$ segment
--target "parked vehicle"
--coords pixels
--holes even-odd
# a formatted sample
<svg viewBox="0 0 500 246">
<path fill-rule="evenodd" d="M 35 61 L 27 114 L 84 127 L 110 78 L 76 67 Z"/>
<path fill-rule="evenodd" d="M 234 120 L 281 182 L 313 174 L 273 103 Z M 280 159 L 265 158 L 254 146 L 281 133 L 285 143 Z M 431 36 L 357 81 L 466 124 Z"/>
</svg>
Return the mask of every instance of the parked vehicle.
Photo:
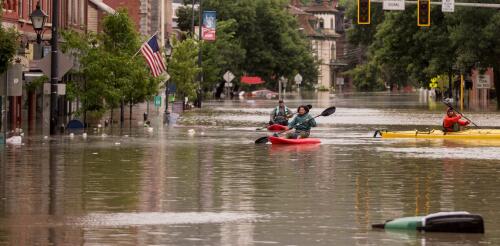
<svg viewBox="0 0 500 246">
<path fill-rule="evenodd" d="M 252 91 L 250 95 L 251 97 L 255 97 L 271 99 L 278 98 L 278 93 L 271 91 L 267 89 L 264 89 L 260 90 Z"/>
</svg>

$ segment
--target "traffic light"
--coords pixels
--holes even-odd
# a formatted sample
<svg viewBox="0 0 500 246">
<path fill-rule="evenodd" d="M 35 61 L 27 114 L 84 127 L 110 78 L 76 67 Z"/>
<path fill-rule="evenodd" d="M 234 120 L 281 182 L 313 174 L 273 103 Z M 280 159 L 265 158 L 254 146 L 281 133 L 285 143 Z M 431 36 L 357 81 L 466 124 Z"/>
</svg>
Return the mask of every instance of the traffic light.
<svg viewBox="0 0 500 246">
<path fill-rule="evenodd" d="M 370 24 L 371 17 L 370 12 L 370 0 L 358 0 L 358 24 Z"/>
<path fill-rule="evenodd" d="M 430 0 L 418 0 L 418 9 L 417 13 L 418 19 L 418 26 L 430 26 Z"/>
</svg>

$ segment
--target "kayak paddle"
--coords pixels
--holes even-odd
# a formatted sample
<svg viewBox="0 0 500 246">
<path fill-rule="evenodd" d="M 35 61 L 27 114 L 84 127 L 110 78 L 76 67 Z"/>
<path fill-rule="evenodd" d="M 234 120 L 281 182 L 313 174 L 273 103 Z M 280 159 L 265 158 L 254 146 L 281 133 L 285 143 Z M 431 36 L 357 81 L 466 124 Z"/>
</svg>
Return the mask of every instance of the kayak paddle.
<svg viewBox="0 0 500 246">
<path fill-rule="evenodd" d="M 314 119 L 320 116 L 328 116 L 332 114 L 336 111 L 336 107 L 333 106 L 326 109 L 320 114 L 312 118 L 313 119 Z M 262 137 L 256 140 L 255 139 L 255 144 L 263 144 L 268 142 L 268 136 L 264 136 L 266 137 Z M 295 128 L 299 125 L 302 125 L 300 124 L 297 125 L 287 130 L 281 131 L 277 133 L 278 135 L 291 130 Z M 311 121 L 310 120 L 312 119 L 310 119 L 306 121 L 301 124 Z"/>
<path fill-rule="evenodd" d="M 267 127 L 270 125 L 268 123 L 268 125 L 258 128 L 256 128 L 256 132 L 257 131 L 263 130 L 268 128 Z M 307 105 L 306 105 L 309 109 L 313 108 L 311 107 L 313 106 L 309 104 Z M 293 112 L 292 117 L 296 114 L 298 113 L 294 113 Z"/>
<path fill-rule="evenodd" d="M 471 120 L 469 119 L 465 116 L 459 111 L 453 107 L 452 106 L 449 102 L 444 102 L 444 101 L 442 102 L 454 111 L 459 114 L 464 118 L 470 122 L 475 126 L 478 128 L 481 128 Z"/>
</svg>

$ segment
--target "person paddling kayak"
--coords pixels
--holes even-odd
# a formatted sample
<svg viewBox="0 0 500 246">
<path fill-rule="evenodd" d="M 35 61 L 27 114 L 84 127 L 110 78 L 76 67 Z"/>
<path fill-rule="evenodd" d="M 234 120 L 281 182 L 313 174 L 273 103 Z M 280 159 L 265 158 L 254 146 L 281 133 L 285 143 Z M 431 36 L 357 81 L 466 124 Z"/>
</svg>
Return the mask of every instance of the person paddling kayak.
<svg viewBox="0 0 500 246">
<path fill-rule="evenodd" d="M 301 138 L 305 138 L 309 137 L 311 128 L 317 126 L 315 119 L 311 116 L 309 114 L 309 108 L 306 106 L 302 105 L 298 107 L 297 112 L 298 113 L 294 119 L 288 124 L 289 129 L 290 128 L 294 127 L 295 128 L 295 132 L 291 133 L 287 133 L 286 138 L 294 139 Z"/>
<path fill-rule="evenodd" d="M 457 115 L 452 107 L 448 108 L 446 116 L 444 116 L 443 123 L 443 128 L 445 132 L 456 132 L 460 131 L 460 126 L 466 126 L 471 123 L 470 122 L 465 120 L 461 120 L 462 116 L 461 115 Z"/>
<path fill-rule="evenodd" d="M 285 126 L 288 124 L 288 119 L 292 117 L 293 115 L 287 106 L 285 105 L 283 100 L 279 100 L 279 105 L 271 112 L 269 125 L 278 124 Z"/>
</svg>

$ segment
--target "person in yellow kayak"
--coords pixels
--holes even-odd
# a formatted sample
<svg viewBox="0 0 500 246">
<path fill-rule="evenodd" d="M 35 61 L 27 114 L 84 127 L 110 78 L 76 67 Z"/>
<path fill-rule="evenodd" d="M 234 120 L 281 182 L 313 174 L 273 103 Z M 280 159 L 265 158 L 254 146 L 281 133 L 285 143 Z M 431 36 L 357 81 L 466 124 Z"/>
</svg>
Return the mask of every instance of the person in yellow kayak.
<svg viewBox="0 0 500 246">
<path fill-rule="evenodd" d="M 269 125 L 278 124 L 285 126 L 288 124 L 288 119 L 292 117 L 293 115 L 288 107 L 285 105 L 283 100 L 279 100 L 279 105 L 271 112 Z"/>
<path fill-rule="evenodd" d="M 309 114 L 309 110 L 310 109 L 306 106 L 302 105 L 297 108 L 297 114 L 295 117 L 288 125 L 289 128 L 295 128 L 295 132 L 287 133 L 286 138 L 294 139 L 301 138 L 305 138 L 309 137 L 311 128 L 317 126 L 315 119 Z"/>
<path fill-rule="evenodd" d="M 462 120 L 462 118 L 461 114 L 457 115 L 452 107 L 448 108 L 447 113 L 443 120 L 443 128 L 445 132 L 456 132 L 460 131 L 460 126 L 466 126 L 471 123 L 470 122 L 466 120 Z"/>
</svg>

